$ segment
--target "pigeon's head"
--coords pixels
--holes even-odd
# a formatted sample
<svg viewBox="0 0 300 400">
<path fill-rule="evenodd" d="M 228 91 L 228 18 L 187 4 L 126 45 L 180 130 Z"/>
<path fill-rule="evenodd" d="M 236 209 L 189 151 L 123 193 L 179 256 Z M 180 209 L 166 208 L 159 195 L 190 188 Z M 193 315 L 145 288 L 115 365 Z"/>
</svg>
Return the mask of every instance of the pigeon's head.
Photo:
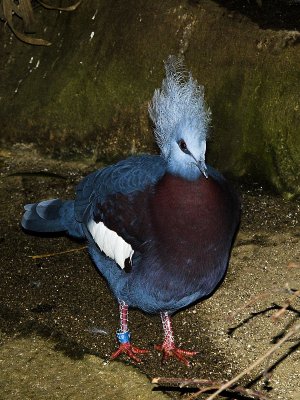
<svg viewBox="0 0 300 400">
<path fill-rule="evenodd" d="M 204 92 L 203 87 L 198 85 L 197 81 L 193 79 L 191 74 L 186 74 L 184 70 L 182 60 L 172 56 L 171 55 L 165 63 L 166 77 L 163 81 L 161 89 L 156 89 L 151 103 L 149 106 L 149 114 L 155 126 L 154 131 L 157 142 L 167 163 L 167 169 L 170 173 L 189 180 L 196 180 L 202 175 L 206 176 L 205 154 L 206 150 L 206 142 L 208 127 L 210 120 L 210 112 L 207 108 L 204 101 Z"/>
</svg>

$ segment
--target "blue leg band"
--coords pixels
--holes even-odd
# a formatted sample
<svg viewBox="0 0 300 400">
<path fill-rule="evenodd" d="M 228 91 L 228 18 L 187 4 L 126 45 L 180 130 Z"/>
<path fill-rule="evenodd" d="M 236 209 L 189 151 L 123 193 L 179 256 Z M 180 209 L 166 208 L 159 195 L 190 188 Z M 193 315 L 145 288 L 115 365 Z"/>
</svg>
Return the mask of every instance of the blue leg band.
<svg viewBox="0 0 300 400">
<path fill-rule="evenodd" d="M 130 331 L 127 331 L 123 332 L 118 330 L 116 333 L 117 338 L 120 344 L 129 343 L 130 341 L 131 336 Z"/>
</svg>

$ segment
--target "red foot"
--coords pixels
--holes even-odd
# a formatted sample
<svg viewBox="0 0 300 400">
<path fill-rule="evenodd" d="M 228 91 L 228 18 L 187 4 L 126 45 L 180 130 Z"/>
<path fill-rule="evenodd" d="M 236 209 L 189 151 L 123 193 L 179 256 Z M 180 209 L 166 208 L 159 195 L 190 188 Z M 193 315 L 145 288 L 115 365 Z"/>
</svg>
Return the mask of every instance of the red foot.
<svg viewBox="0 0 300 400">
<path fill-rule="evenodd" d="M 128 342 L 126 343 L 121 343 L 117 351 L 112 354 L 110 358 L 112 360 L 116 359 L 118 357 L 122 354 L 125 354 L 131 359 L 138 363 L 142 362 L 140 361 L 142 360 L 135 355 L 136 354 L 144 354 L 149 352 L 149 350 L 143 349 L 141 349 L 130 344 L 132 343 Z"/>
<path fill-rule="evenodd" d="M 198 354 L 200 352 L 184 350 L 179 348 L 178 348 L 174 345 L 171 346 L 163 343 L 162 345 L 155 345 L 155 349 L 162 352 L 163 353 L 162 362 L 162 363 L 171 357 L 175 357 L 178 360 L 183 363 L 187 366 L 190 366 L 189 359 L 188 361 L 187 357 L 191 357 Z"/>
</svg>

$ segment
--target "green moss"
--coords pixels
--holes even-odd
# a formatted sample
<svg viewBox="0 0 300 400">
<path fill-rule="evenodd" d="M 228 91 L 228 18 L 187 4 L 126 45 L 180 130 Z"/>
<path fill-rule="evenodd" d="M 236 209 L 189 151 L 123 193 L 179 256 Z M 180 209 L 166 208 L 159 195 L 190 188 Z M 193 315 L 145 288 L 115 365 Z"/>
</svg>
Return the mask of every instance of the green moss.
<svg viewBox="0 0 300 400">
<path fill-rule="evenodd" d="M 280 79 L 277 68 L 273 69 L 272 58 L 267 65 L 262 66 L 255 71 L 251 70 L 241 72 L 239 68 L 233 68 L 219 77 L 220 87 L 215 88 L 214 96 L 210 96 L 209 102 L 213 112 L 213 128 L 214 132 L 209 155 L 210 161 L 236 177 L 247 179 L 249 175 L 258 182 L 263 182 L 283 193 L 300 193 L 299 174 L 300 156 L 300 139 L 296 132 L 300 124 L 298 110 L 299 98 L 298 87 L 299 77 L 291 73 L 285 68 L 285 74 L 289 79 Z"/>
<path fill-rule="evenodd" d="M 208 149 L 208 162 L 236 178 L 265 182 L 288 197 L 300 194 L 299 172 L 300 158 L 299 111 L 300 49 L 286 41 L 284 32 L 263 31 L 245 19 L 229 18 L 221 7 L 208 0 L 196 7 L 181 0 L 160 2 L 92 0 L 84 3 L 73 13 L 40 13 L 48 28 L 46 32 L 53 45 L 49 49 L 26 46 L 13 39 L 13 47 L 5 37 L 0 51 L 2 78 L 0 89 L 0 116 L 2 123 L 2 136 L 7 143 L 22 141 L 36 143 L 42 151 L 55 157 L 92 157 L 97 160 L 109 162 L 135 152 L 154 151 L 153 139 L 147 114 L 147 105 L 155 88 L 160 86 L 163 75 L 163 62 L 169 54 L 184 53 L 187 65 L 199 82 L 205 86 L 208 104 L 212 110 L 212 134 Z"/>
</svg>

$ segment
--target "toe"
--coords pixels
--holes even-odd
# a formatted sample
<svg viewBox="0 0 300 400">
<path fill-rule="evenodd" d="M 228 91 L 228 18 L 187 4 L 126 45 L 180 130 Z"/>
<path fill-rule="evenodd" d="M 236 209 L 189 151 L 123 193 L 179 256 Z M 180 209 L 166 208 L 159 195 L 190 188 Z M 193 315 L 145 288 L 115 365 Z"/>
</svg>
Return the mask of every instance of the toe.
<svg viewBox="0 0 300 400">
<path fill-rule="evenodd" d="M 130 342 L 126 342 L 128 343 L 121 343 L 117 351 L 114 352 L 110 357 L 111 360 L 118 358 L 121 354 L 125 354 L 128 358 L 133 360 L 134 362 L 139 363 L 143 360 L 136 356 L 136 354 L 144 354 L 149 352 L 148 350 L 139 348 L 134 346 L 132 346 Z"/>
<path fill-rule="evenodd" d="M 175 345 L 170 347 L 171 346 L 166 346 L 163 344 L 161 345 L 155 345 L 155 349 L 163 353 L 162 358 L 162 362 L 163 362 L 172 357 L 173 357 L 187 366 L 190 366 L 190 361 L 189 363 L 188 357 L 191 357 L 196 355 L 200 352 L 186 350 L 178 348 Z"/>
</svg>

